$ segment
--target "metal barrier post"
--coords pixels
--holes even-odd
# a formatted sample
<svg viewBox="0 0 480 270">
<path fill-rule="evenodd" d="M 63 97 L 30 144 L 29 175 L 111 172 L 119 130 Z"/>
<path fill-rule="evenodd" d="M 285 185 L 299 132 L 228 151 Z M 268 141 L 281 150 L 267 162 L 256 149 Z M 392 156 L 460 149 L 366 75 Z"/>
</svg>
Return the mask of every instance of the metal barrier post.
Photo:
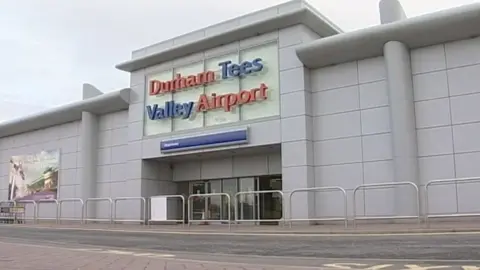
<svg viewBox="0 0 480 270">
<path fill-rule="evenodd" d="M 364 220 L 373 219 L 403 219 L 414 218 L 418 219 L 418 223 L 421 224 L 420 211 L 420 199 L 418 186 L 412 182 L 392 182 L 388 183 L 364 184 L 356 187 L 353 192 L 353 224 L 356 228 L 356 220 L 360 219 Z M 370 217 L 367 216 L 363 217 L 356 217 L 356 192 L 361 189 L 365 190 L 370 189 L 376 189 L 393 188 L 397 186 L 412 186 L 416 193 L 417 215 L 413 216 L 392 216 Z"/>
<path fill-rule="evenodd" d="M 37 221 L 40 220 L 51 220 L 54 218 L 40 218 L 39 215 L 40 205 L 43 203 L 55 203 L 56 207 L 56 213 L 55 220 L 57 225 L 59 222 L 59 212 L 58 214 L 59 208 L 59 204 L 58 200 L 54 199 L 41 199 L 37 201 L 37 207 L 36 211 Z"/>
<path fill-rule="evenodd" d="M 346 191 L 342 187 L 334 186 L 327 186 L 327 187 L 305 188 L 292 190 L 290 194 L 289 195 L 289 216 L 290 214 L 289 223 L 291 229 L 292 227 L 292 221 L 327 221 L 344 220 L 344 225 L 346 229 L 348 227 L 348 223 L 347 200 L 347 195 Z M 339 191 L 341 192 L 343 196 L 344 206 L 344 217 L 342 218 L 319 218 L 309 219 L 311 218 L 303 219 L 293 219 L 292 216 L 292 198 L 293 194 L 300 192 L 311 192 L 309 191 L 318 192 Z"/>
<path fill-rule="evenodd" d="M 84 220 L 85 224 L 89 221 L 108 221 L 111 225 L 112 223 L 112 212 L 113 202 L 112 198 L 106 197 L 102 198 L 88 198 L 85 200 L 84 211 L 85 209 L 84 216 Z M 105 219 L 89 218 L 88 215 L 88 202 L 92 202 L 95 201 L 108 201 L 109 203 L 109 219 Z M 86 219 L 85 217 L 86 215 Z"/>
<path fill-rule="evenodd" d="M 113 218 L 112 222 L 114 223 L 118 221 L 129 222 L 137 222 L 144 223 L 145 226 L 146 224 L 146 222 L 145 221 L 147 217 L 147 210 L 146 199 L 143 197 L 118 197 L 113 199 Z M 117 208 L 116 206 L 118 201 L 127 201 L 130 200 L 140 200 L 143 205 L 142 204 L 144 216 L 144 220 L 117 220 Z"/>
<path fill-rule="evenodd" d="M 7 200 L 3 201 L 0 201 L 0 207 L 2 207 L 2 204 L 9 204 L 13 203 L 13 207 L 16 207 L 17 204 L 16 201 L 12 200 Z M 10 221 L 10 217 L 8 216 L 6 217 L 0 216 L 0 222 L 1 224 L 3 220 L 7 220 L 7 223 L 9 219 Z M 12 223 L 14 219 L 12 216 Z"/>
<path fill-rule="evenodd" d="M 35 225 L 37 222 L 37 215 L 36 217 L 37 211 L 37 205 L 36 201 L 32 200 L 19 200 L 18 199 L 17 204 L 20 203 L 26 204 L 30 203 L 32 204 L 34 209 L 33 210 L 33 221 Z M 26 210 L 24 219 L 27 220 L 26 214 Z"/>
<path fill-rule="evenodd" d="M 149 211 L 150 210 L 151 212 L 151 198 L 155 198 L 162 197 L 168 200 L 168 198 L 180 198 L 182 203 L 182 219 L 180 220 L 169 220 L 167 221 L 177 222 L 181 221 L 183 228 L 185 225 L 185 219 L 186 215 L 185 211 L 185 197 L 182 195 L 161 195 L 157 196 L 154 196 L 150 197 Z M 151 218 L 151 214 L 150 212 L 150 217 L 147 222 L 148 225 L 150 225 L 151 221 L 154 221 Z"/>
<path fill-rule="evenodd" d="M 279 221 L 277 222 L 283 221 L 283 225 L 287 224 L 286 223 L 285 206 L 284 201 L 284 194 L 282 191 L 278 190 L 264 190 L 262 191 L 245 191 L 239 192 L 235 194 L 235 208 L 234 206 L 235 212 L 235 221 L 236 223 L 243 222 L 250 222 L 275 221 Z M 282 203 L 282 218 L 280 219 L 267 219 L 267 220 L 259 218 L 257 219 L 251 219 L 247 220 L 243 219 L 240 219 L 238 213 L 238 206 L 239 202 L 238 197 L 241 195 L 257 195 L 260 194 L 280 194 Z"/>
<path fill-rule="evenodd" d="M 227 193 L 212 193 L 208 194 L 193 194 L 188 197 L 187 205 L 188 207 L 188 226 L 190 226 L 192 222 L 194 222 L 197 220 L 193 220 L 192 217 L 191 212 L 192 214 L 191 207 L 191 199 L 195 197 L 215 197 L 213 196 L 223 197 L 223 196 L 227 198 L 228 220 L 229 231 L 230 229 L 231 231 L 231 210 L 230 212 L 231 206 L 231 198 L 229 194 Z M 227 220 L 221 220 L 223 219 L 217 220 L 211 220 L 207 219 L 200 220 L 198 221 L 207 222 L 224 222 Z"/>
<path fill-rule="evenodd" d="M 84 222 L 84 202 L 82 199 L 78 198 L 67 198 L 65 199 L 61 199 L 57 202 L 59 202 L 59 223 L 61 223 L 62 217 L 62 204 L 65 202 L 80 202 L 81 204 L 81 216 L 80 221 L 82 225 Z M 76 219 L 71 219 L 74 220 L 78 220 Z"/>
<path fill-rule="evenodd" d="M 466 178 L 458 178 L 446 179 L 432 180 L 428 182 L 425 186 L 425 222 L 428 227 L 428 222 L 429 218 L 450 217 L 476 217 L 480 216 L 480 213 L 468 213 L 462 214 L 458 213 L 450 214 L 441 214 L 429 215 L 429 202 L 428 189 L 430 186 L 439 185 L 457 184 L 476 183 L 480 183 L 480 177 L 470 177 Z"/>
</svg>

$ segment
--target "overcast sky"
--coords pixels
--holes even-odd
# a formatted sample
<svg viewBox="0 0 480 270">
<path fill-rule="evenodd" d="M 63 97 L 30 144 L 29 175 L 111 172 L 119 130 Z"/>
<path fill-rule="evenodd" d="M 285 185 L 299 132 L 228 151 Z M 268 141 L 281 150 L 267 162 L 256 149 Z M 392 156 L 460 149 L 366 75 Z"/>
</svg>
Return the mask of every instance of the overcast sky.
<svg viewBox="0 0 480 270">
<path fill-rule="evenodd" d="M 95 0 L 0 0 L 0 71 L 0 121 L 34 112 L 46 107 L 51 107 L 81 99 L 81 87 L 84 82 L 91 83 L 104 92 L 127 87 L 129 78 L 127 73 L 114 69 L 115 65 L 130 58 L 130 51 L 235 17 L 287 1 L 283 0 L 252 0 L 232 1 L 210 0 Z M 308 2 L 345 31 L 349 31 L 379 24 L 378 0 L 309 0 Z M 410 17 L 456 6 L 478 2 L 480 0 L 400 0 L 407 14 Z"/>
</svg>

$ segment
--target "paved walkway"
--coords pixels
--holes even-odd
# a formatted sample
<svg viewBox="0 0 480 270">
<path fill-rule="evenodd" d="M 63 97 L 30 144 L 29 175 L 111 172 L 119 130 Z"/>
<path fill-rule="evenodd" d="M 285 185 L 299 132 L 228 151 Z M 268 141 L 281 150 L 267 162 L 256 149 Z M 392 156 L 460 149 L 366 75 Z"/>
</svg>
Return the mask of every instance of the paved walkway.
<svg viewBox="0 0 480 270">
<path fill-rule="evenodd" d="M 223 263 L 207 262 L 184 260 L 178 260 L 164 257 L 168 255 L 148 253 L 138 253 L 109 250 L 81 249 L 74 249 L 45 246 L 39 246 L 23 244 L 0 243 L 0 269 L 5 270 L 101 270 L 105 269 L 118 270 L 183 270 L 187 269 L 198 270 L 241 270 L 271 270 L 314 269 L 312 268 L 268 266 L 260 266 L 236 263 Z"/>
<path fill-rule="evenodd" d="M 228 225 L 199 225 L 193 224 L 192 226 L 172 225 L 153 225 L 149 226 L 126 224 L 96 224 L 92 223 L 86 224 L 72 223 L 62 222 L 62 224 L 56 224 L 49 222 L 42 221 L 38 224 L 29 223 L 24 225 L 15 225 L 18 226 L 40 226 L 55 227 L 78 228 L 104 229 L 119 230 L 132 230 L 168 232 L 177 233 L 184 233 L 188 232 L 199 233 L 236 233 L 243 234 L 247 233 L 262 234 L 360 234 L 391 233 L 420 233 L 453 232 L 480 232 L 480 219 L 475 220 L 446 222 L 431 222 L 428 226 L 424 223 L 419 224 L 415 222 L 411 223 L 387 224 L 359 224 L 354 228 L 351 223 L 346 229 L 343 225 L 318 225 L 312 226 L 298 225 L 294 225 L 290 228 L 288 224 L 284 226 L 280 225 L 276 226 L 270 226 L 264 225 L 260 226 L 242 225 L 238 225 L 232 224 L 230 230 Z"/>
<path fill-rule="evenodd" d="M 289 270 L 298 269 L 365 270 L 420 270 L 441 269 L 480 270 L 480 259 L 475 252 L 480 238 L 479 233 L 461 234 L 420 235 L 360 236 L 320 236 L 296 235 L 283 237 L 267 235 L 250 236 L 228 235 L 191 235 L 139 233 L 91 230 L 40 229 L 33 227 L 0 225 L 0 270 L 92 270 L 109 269 L 113 270 L 186 269 L 230 270 L 235 269 L 251 270 L 256 269 Z"/>
</svg>

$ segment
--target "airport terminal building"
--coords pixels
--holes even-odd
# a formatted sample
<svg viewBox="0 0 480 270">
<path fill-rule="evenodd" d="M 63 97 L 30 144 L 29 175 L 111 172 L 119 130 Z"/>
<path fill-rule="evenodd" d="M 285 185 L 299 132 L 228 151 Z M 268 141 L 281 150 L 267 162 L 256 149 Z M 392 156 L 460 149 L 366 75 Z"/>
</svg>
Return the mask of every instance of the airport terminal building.
<svg viewBox="0 0 480 270">
<path fill-rule="evenodd" d="M 261 196 L 246 196 L 242 198 L 241 219 L 280 219 L 284 215 L 296 218 L 326 218 L 343 216 L 344 203 L 341 191 L 303 192 L 294 195 L 289 208 L 272 189 L 287 193 L 295 189 L 337 186 L 346 190 L 348 215 L 369 216 L 411 216 L 418 210 L 415 190 L 404 182 L 414 183 L 419 188 L 423 205 L 423 188 L 429 180 L 480 176 L 480 3 L 407 19 L 397 1 L 380 2 L 381 25 L 345 33 L 304 1 L 294 0 L 289 2 L 224 22 L 134 51 L 131 59 L 116 66 L 131 74 L 130 86 L 118 91 L 102 93 L 89 84 L 84 85 L 83 100 L 26 117 L 0 123 L 0 200 L 20 198 L 45 199 L 140 197 L 218 193 L 229 194 L 233 200 L 237 192 L 265 191 Z M 441 214 L 480 212 L 478 201 L 480 183 L 433 186 L 429 195 L 429 212 Z M 192 219 L 227 219 L 228 205 L 222 197 L 199 198 L 192 203 Z M 124 201 L 116 211 L 119 217 L 134 219 L 142 218 L 142 208 L 139 201 Z M 104 201 L 88 203 L 87 218 L 107 218 L 109 209 Z M 354 201 L 353 191 L 356 187 L 376 183 L 399 183 L 396 188 L 357 191 Z M 75 202 L 62 207 L 62 216 L 78 218 L 82 213 Z M 48 206 L 42 206 L 41 215 L 46 215 Z M 179 217 L 181 211 L 177 209 L 172 216 Z"/>
</svg>

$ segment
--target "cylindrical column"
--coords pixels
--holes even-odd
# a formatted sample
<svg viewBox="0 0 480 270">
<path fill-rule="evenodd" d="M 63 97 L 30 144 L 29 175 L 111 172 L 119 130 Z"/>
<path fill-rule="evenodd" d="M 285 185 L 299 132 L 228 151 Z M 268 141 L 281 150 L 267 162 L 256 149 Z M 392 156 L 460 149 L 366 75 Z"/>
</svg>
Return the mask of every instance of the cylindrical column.
<svg viewBox="0 0 480 270">
<path fill-rule="evenodd" d="M 384 45 L 384 52 L 388 82 L 388 90 L 390 110 L 390 118 L 392 137 L 392 145 L 394 164 L 394 178 L 396 182 L 410 181 L 418 184 L 417 138 L 416 133 L 414 98 L 410 56 L 409 50 L 403 43 L 395 41 L 390 41 Z M 407 188 L 397 188 L 395 194 L 395 210 L 397 215 L 408 215 L 415 214 L 416 210 L 416 199 L 413 191 Z"/>
<path fill-rule="evenodd" d="M 92 198 L 96 197 L 96 177 L 97 155 L 98 120 L 97 116 L 89 112 L 82 112 L 82 117 L 80 134 L 81 146 L 80 152 L 81 168 L 82 172 L 80 181 L 81 191 L 81 197 L 86 204 L 86 198 Z M 90 203 L 88 206 L 88 213 L 86 213 L 85 218 L 94 218 L 96 214 L 95 203 Z"/>
</svg>

